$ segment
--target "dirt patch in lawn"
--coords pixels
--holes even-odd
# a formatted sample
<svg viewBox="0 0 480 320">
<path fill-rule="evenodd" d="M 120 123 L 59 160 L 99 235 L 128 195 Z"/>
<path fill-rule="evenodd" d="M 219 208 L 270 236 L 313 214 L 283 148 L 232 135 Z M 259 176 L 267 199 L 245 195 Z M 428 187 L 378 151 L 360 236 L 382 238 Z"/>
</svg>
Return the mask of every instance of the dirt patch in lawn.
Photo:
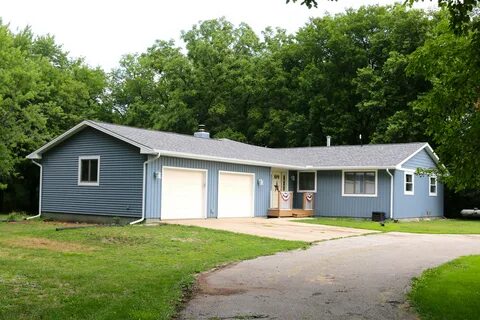
<svg viewBox="0 0 480 320">
<path fill-rule="evenodd" d="M 58 252 L 92 252 L 96 248 L 87 246 L 80 244 L 65 242 L 58 241 L 44 238 L 25 237 L 23 238 L 14 239 L 5 241 L 5 243 L 13 246 L 31 249 L 45 249 Z"/>
<path fill-rule="evenodd" d="M 222 296 L 238 294 L 245 292 L 245 289 L 235 288 L 219 287 L 211 286 L 208 282 L 207 278 L 209 274 L 210 273 L 205 273 L 207 274 L 202 274 L 198 277 L 197 282 L 197 291 L 203 294 L 212 295 L 217 295 Z"/>
<path fill-rule="evenodd" d="M 129 234 L 121 234 L 101 235 L 90 233 L 89 238 L 99 242 L 103 244 L 112 245 L 132 246 L 143 245 L 152 243 L 152 237 L 145 236 L 139 235 L 138 236 Z"/>
</svg>

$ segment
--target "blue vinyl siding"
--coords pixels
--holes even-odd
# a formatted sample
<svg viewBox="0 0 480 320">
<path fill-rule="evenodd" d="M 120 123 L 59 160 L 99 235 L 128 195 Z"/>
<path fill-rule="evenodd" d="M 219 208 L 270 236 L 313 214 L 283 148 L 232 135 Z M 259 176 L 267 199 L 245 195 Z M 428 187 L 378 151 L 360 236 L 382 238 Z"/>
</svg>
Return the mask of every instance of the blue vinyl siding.
<svg viewBox="0 0 480 320">
<path fill-rule="evenodd" d="M 394 187 L 395 192 L 394 197 L 394 217 L 399 219 L 404 218 L 438 217 L 443 216 L 443 185 L 437 180 L 437 196 L 429 196 L 429 177 L 425 175 L 422 176 L 414 174 L 414 195 L 404 195 L 404 171 L 400 170 L 395 170 Z"/>
<path fill-rule="evenodd" d="M 403 168 L 413 169 L 415 170 L 418 168 L 429 169 L 436 168 L 436 164 L 425 149 L 423 149 L 418 153 L 402 165 Z"/>
<path fill-rule="evenodd" d="M 439 217 L 443 216 L 444 210 L 444 186 L 437 180 L 437 196 L 429 196 L 429 177 L 426 175 L 414 175 L 414 195 L 404 195 L 404 182 L 405 178 L 403 170 L 396 170 L 394 180 L 394 217 L 399 219 L 404 218 Z M 402 166 L 411 170 L 416 170 L 419 168 L 429 169 L 437 167 L 435 163 L 428 153 L 423 149 Z"/>
<path fill-rule="evenodd" d="M 365 218 L 371 217 L 372 211 L 378 211 L 385 212 L 386 216 L 389 217 L 390 205 L 390 177 L 385 170 L 378 170 L 378 176 L 377 197 L 362 197 L 342 196 L 342 171 L 317 171 L 317 192 L 315 196 L 315 216 L 333 216 Z"/>
<path fill-rule="evenodd" d="M 43 168 L 43 178 L 42 211 L 56 213 L 88 214 L 141 217 L 142 209 L 142 181 L 143 169 L 142 164 L 146 160 L 146 156 L 140 154 L 139 149 L 94 129 L 86 128 L 44 154 L 41 161 Z M 79 156 L 94 156 L 100 156 L 100 186 L 78 186 L 78 162 Z"/>
<path fill-rule="evenodd" d="M 254 212 L 255 216 L 266 216 L 269 207 L 270 197 L 271 171 L 270 167 L 261 167 L 210 161 L 170 157 L 162 157 L 148 164 L 147 173 L 146 215 L 147 219 L 161 219 L 161 179 L 154 178 L 154 172 L 162 172 L 162 166 L 200 169 L 204 169 L 208 170 L 207 193 L 207 218 L 217 218 L 218 190 L 218 171 L 225 171 L 255 173 L 255 205 Z M 263 179 L 263 185 L 258 185 L 258 179 Z"/>
</svg>

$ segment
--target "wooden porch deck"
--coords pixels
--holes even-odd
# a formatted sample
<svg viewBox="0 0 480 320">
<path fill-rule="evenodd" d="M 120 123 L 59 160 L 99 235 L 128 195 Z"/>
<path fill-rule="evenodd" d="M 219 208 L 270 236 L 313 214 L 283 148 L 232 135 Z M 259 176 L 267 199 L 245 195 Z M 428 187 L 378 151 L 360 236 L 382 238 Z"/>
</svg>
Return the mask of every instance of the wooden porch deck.
<svg viewBox="0 0 480 320">
<path fill-rule="evenodd" d="M 283 217 L 311 217 L 315 214 L 313 209 L 308 210 L 302 209 L 284 209 L 272 208 L 268 210 L 267 216 L 270 217 L 278 217 L 276 218 Z"/>
</svg>

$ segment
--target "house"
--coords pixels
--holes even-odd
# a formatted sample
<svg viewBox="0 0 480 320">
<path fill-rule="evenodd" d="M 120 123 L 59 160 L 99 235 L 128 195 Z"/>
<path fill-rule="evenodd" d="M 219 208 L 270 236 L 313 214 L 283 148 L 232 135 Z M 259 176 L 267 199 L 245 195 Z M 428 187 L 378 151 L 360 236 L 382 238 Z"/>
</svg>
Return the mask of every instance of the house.
<svg viewBox="0 0 480 320">
<path fill-rule="evenodd" d="M 315 147 L 278 149 L 254 146 L 225 139 L 210 139 L 208 132 L 201 130 L 192 136 L 136 128 L 92 121 L 84 121 L 27 156 L 40 167 L 40 214 L 59 218 L 89 220 L 110 215 L 139 222 L 143 220 L 280 216 L 305 215 L 328 216 L 371 217 L 373 211 L 384 212 L 387 218 L 443 217 L 443 186 L 434 176 L 416 175 L 416 168 L 436 168 L 439 160 L 428 143 L 418 143 Z"/>
</svg>

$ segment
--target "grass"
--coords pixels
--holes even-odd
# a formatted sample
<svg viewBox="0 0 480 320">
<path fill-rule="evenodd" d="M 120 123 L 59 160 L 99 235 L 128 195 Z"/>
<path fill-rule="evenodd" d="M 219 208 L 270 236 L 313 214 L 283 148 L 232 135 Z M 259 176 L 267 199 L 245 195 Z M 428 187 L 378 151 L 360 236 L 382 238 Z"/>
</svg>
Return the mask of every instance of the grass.
<svg viewBox="0 0 480 320">
<path fill-rule="evenodd" d="M 381 226 L 380 223 L 365 219 L 343 218 L 333 218 L 322 217 L 318 218 L 314 218 L 298 220 L 298 222 L 336 226 L 373 230 L 385 232 L 397 232 L 418 233 L 441 234 L 480 234 L 480 220 L 467 220 L 445 219 L 441 219 L 414 221 L 399 221 L 397 224 L 390 220 L 386 221 L 385 226 Z"/>
<path fill-rule="evenodd" d="M 419 314 L 421 318 L 425 320 L 436 319 L 461 319 L 466 320 L 479 318 L 480 284 L 480 256 L 466 256 L 452 261 L 438 267 L 425 271 L 419 278 L 414 280 L 412 290 L 408 295 L 412 305 Z"/>
<path fill-rule="evenodd" d="M 29 216 L 26 213 L 22 212 L 11 212 L 13 213 L 6 214 L 0 213 L 0 221 L 8 221 L 10 222 L 15 221 L 19 221 L 23 220 Z"/>
<path fill-rule="evenodd" d="M 0 222 L 0 319 L 171 319 L 182 302 L 183 292 L 193 284 L 196 274 L 222 264 L 308 246 L 303 242 L 284 241 L 185 226 L 165 225 L 154 227 L 137 226 L 90 228 L 60 231 L 54 231 L 58 223 L 36 221 Z"/>
</svg>

